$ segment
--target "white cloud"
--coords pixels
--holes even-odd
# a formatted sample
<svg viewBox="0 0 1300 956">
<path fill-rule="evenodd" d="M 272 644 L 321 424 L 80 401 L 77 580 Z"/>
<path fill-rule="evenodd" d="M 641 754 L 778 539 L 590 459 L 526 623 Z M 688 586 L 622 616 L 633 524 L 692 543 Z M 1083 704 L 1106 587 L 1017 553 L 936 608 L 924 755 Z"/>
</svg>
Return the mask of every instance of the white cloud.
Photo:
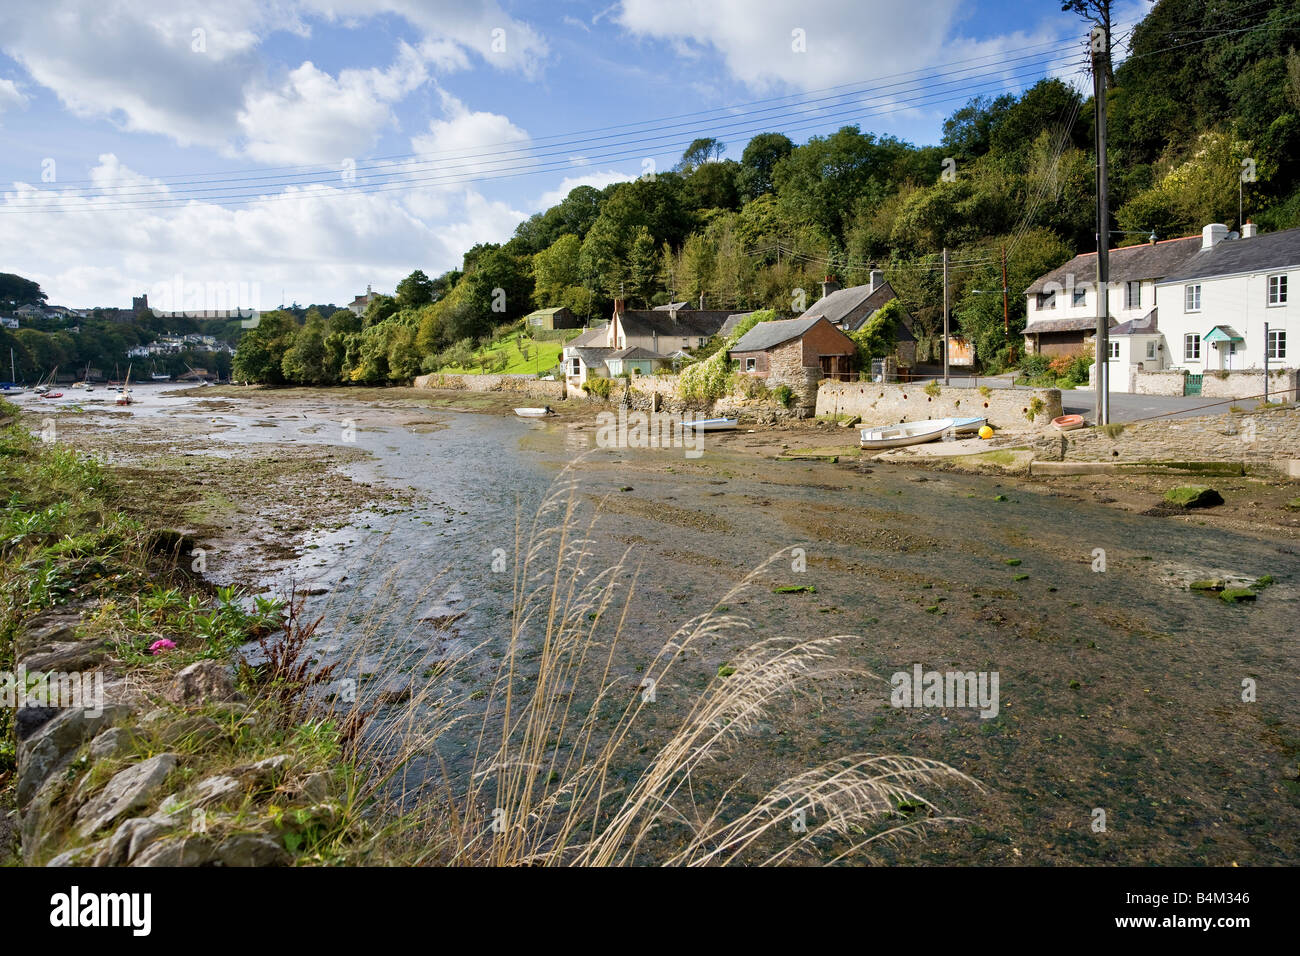
<svg viewBox="0 0 1300 956">
<path fill-rule="evenodd" d="M 10 108 L 21 107 L 27 103 L 28 98 L 17 86 L 12 80 L 0 79 L 0 114 Z"/>
<path fill-rule="evenodd" d="M 973 40 L 957 35 L 961 18 L 971 11 L 963 0 L 912 0 L 904 5 L 888 0 L 805 0 L 797 5 L 781 0 L 622 0 L 614 19 L 632 36 L 665 42 L 680 56 L 695 59 L 710 48 L 720 56 L 730 75 L 757 91 L 784 88 L 809 90 L 918 70 L 967 58 L 1006 52 L 1032 42 L 1055 38 L 1056 32 L 1031 37 L 1019 32 L 985 40 Z M 795 31 L 802 31 L 804 51 L 798 52 Z"/>
<path fill-rule="evenodd" d="M 366 145 L 391 118 L 387 108 L 426 80 L 428 68 L 446 72 L 467 67 L 472 53 L 491 67 L 534 74 L 548 53 L 545 39 L 531 26 L 504 13 L 495 0 L 459 3 L 452 9 L 434 9 L 419 0 L 285 0 L 275 5 L 243 0 L 69 0 L 8 0 L 0 9 L 0 50 L 20 64 L 35 83 L 53 91 L 68 110 L 82 118 L 108 118 L 124 130 L 161 134 L 182 145 L 198 144 L 233 154 L 246 141 L 249 155 L 263 161 L 332 161 L 340 155 L 339 142 L 352 136 Z M 401 46 L 397 62 L 388 70 L 342 70 L 334 78 L 307 62 L 277 79 L 260 51 L 264 39 L 279 31 L 305 36 L 321 20 L 357 27 L 386 14 L 402 18 L 421 34 L 415 46 Z M 305 137 L 302 146 L 280 145 L 273 136 L 284 124 Z M 362 103 L 364 93 L 381 101 L 378 107 Z M 355 142 L 342 156 L 359 151 Z"/>
<path fill-rule="evenodd" d="M 431 121 L 426 132 L 412 137 L 411 147 L 430 177 L 445 177 L 447 182 L 454 183 L 457 179 L 517 173 L 532 164 L 528 152 L 524 147 L 530 140 L 529 134 L 501 114 L 471 110 L 460 100 L 445 91 L 440 91 L 445 118 Z"/>
<path fill-rule="evenodd" d="M 368 193 L 328 185 L 286 190 L 284 198 L 231 208 L 197 201 L 178 206 L 145 206 L 124 211 L 76 212 L 91 205 L 71 191 L 61 192 L 18 184 L 0 195 L 0 248 L 7 249 L 6 269 L 39 281 L 52 302 L 74 306 L 128 306 L 131 296 L 171 282 L 178 273 L 188 283 L 239 283 L 260 289 L 259 307 L 275 307 L 283 289 L 290 300 L 347 302 L 368 283 L 387 290 L 416 267 L 432 275 L 460 265 L 464 251 L 477 242 L 507 240 L 525 213 L 466 189 L 441 194 L 441 216 L 427 219 L 413 212 L 408 192 Z M 91 174 L 97 185 L 150 191 L 131 200 L 167 198 L 168 188 L 125 167 L 113 155 L 104 155 Z"/>
</svg>

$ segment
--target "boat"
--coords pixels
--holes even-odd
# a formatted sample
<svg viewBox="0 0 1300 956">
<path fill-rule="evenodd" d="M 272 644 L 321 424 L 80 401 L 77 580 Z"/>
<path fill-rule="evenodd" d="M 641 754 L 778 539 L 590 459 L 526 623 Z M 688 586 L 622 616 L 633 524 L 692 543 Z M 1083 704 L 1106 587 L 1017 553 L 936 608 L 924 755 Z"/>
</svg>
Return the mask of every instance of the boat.
<svg viewBox="0 0 1300 956">
<path fill-rule="evenodd" d="M 130 377 L 130 365 L 125 379 L 119 390 L 114 403 L 119 406 L 128 406 L 134 403 L 131 397 L 129 385 Z"/>
<path fill-rule="evenodd" d="M 1074 414 L 1056 417 L 1052 421 L 1052 426 L 1059 431 L 1067 431 L 1082 428 L 1086 424 L 1082 415 Z"/>
<path fill-rule="evenodd" d="M 701 432 L 708 431 L 732 430 L 738 427 L 739 420 L 734 418 L 711 418 L 688 421 L 683 421 L 680 426 L 684 430 L 688 429 Z"/>
<path fill-rule="evenodd" d="M 953 418 L 953 430 L 958 434 L 970 434 L 977 433 L 980 428 L 987 423 L 987 418 L 981 417 L 968 417 L 964 418 Z"/>
<path fill-rule="evenodd" d="M 955 426 L 957 420 L 947 418 L 936 420 L 927 420 L 881 427 L 860 429 L 860 446 L 864 449 L 880 449 L 914 445 L 936 440 Z"/>
<path fill-rule="evenodd" d="M 171 381 L 171 375 L 169 374 L 157 372 L 155 364 L 152 368 L 150 377 L 152 381 Z"/>
<path fill-rule="evenodd" d="M 47 391 L 40 396 L 41 398 L 50 399 L 62 398 L 65 394 L 57 391 L 51 392 Z"/>
<path fill-rule="evenodd" d="M 516 415 L 523 417 L 542 417 L 555 413 L 548 405 L 544 407 L 518 407 L 514 409 Z"/>
</svg>

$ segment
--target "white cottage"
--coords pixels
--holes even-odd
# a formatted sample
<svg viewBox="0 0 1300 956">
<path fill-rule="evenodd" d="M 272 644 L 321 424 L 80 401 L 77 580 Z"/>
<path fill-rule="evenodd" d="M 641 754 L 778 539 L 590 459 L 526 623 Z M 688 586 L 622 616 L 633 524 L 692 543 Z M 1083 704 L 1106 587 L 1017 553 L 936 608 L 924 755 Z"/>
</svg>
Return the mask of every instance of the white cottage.
<svg viewBox="0 0 1300 956">
<path fill-rule="evenodd" d="M 1295 348 L 1300 347 L 1300 309 L 1292 292 L 1300 278 L 1300 228 L 1261 235 L 1248 222 L 1239 238 L 1230 238 L 1226 225 L 1214 224 L 1205 227 L 1200 250 L 1181 267 L 1156 285 L 1161 327 L 1171 354 L 1171 365 L 1193 374 L 1263 369 L 1266 357 L 1270 370 L 1297 368 Z"/>
</svg>

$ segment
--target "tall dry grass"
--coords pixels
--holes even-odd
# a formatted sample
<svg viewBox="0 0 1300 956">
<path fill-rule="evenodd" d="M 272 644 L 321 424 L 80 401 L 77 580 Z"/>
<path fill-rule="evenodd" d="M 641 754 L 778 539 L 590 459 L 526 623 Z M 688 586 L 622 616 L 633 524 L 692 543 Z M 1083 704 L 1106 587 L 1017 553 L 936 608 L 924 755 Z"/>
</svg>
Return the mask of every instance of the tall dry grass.
<svg viewBox="0 0 1300 956">
<path fill-rule="evenodd" d="M 839 757 L 766 787 L 747 779 L 728 780 L 719 796 L 702 796 L 722 786 L 713 760 L 725 751 L 743 750 L 774 711 L 821 679 L 845 674 L 835 652 L 842 638 L 752 640 L 687 706 L 674 706 L 690 675 L 676 676 L 708 643 L 746 636 L 748 621 L 724 610 L 753 589 L 780 552 L 755 569 L 704 613 L 680 625 L 643 669 L 631 666 L 624 636 L 640 569 L 630 550 L 611 566 L 599 567 L 595 555 L 597 511 L 580 516 L 577 477 L 572 465 L 561 474 L 529 523 L 517 522 L 511 627 L 486 699 L 465 669 L 485 645 L 467 649 L 455 661 L 430 650 L 418 612 L 440 581 L 434 578 L 418 595 L 400 594 L 394 569 L 348 635 L 351 656 L 332 665 L 340 675 L 358 671 L 360 656 L 382 644 L 393 650 L 369 666 L 380 672 L 420 674 L 399 706 L 385 706 L 380 687 L 365 690 L 345 707 L 327 696 L 313 699 L 313 717 L 350 724 L 354 745 L 345 753 L 346 809 L 336 836 L 351 862 L 473 866 L 666 864 L 673 865 L 772 864 L 874 859 L 873 847 L 952 821 L 925 794 L 953 785 L 980 786 L 972 778 L 941 762 L 907 755 L 856 754 Z M 472 744 L 468 772 L 449 769 L 438 756 L 440 746 L 456 741 Z M 667 734 L 658 728 L 659 708 L 679 715 Z M 357 610 L 349 605 L 336 612 L 350 620 Z"/>
</svg>

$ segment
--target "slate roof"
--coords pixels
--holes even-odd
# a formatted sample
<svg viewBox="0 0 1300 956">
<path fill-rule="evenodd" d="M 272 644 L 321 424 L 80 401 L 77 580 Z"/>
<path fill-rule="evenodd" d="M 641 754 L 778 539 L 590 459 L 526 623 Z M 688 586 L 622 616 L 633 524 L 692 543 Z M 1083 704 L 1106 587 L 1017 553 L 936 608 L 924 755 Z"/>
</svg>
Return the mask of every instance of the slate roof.
<svg viewBox="0 0 1300 956">
<path fill-rule="evenodd" d="M 538 309 L 528 314 L 529 316 L 540 315 L 554 315 L 565 309 L 565 307 L 554 307 L 550 308 Z"/>
<path fill-rule="evenodd" d="M 840 289 L 824 297 L 804 312 L 802 316 L 824 316 L 834 325 L 843 325 L 845 331 L 859 330 L 873 314 L 898 295 L 887 280 L 873 289 L 871 285 L 861 285 Z M 899 328 L 898 341 L 916 341 L 909 325 L 912 317 L 908 314 Z M 851 324 L 846 321 L 849 314 L 864 305 L 866 310 Z"/>
<path fill-rule="evenodd" d="M 788 341 L 800 337 L 825 317 L 821 315 L 806 315 L 794 319 L 760 322 L 747 332 L 741 338 L 729 351 L 734 352 L 751 352 L 764 351 Z"/>
<path fill-rule="evenodd" d="M 675 313 L 657 310 L 637 310 L 621 312 L 620 319 L 627 335 L 646 336 L 650 335 L 709 338 L 718 333 L 723 324 L 732 313 L 728 311 L 702 310 L 683 310 Z"/>
<path fill-rule="evenodd" d="M 566 347 L 578 349 L 601 346 L 608 340 L 608 326 L 600 326 L 586 331 L 566 343 Z"/>
<path fill-rule="evenodd" d="M 1111 249 L 1109 255 L 1109 279 L 1113 283 L 1141 280 L 1160 280 L 1173 274 L 1200 249 L 1202 238 L 1199 235 Z M 1041 293 L 1050 282 L 1063 289 L 1067 286 L 1067 276 L 1074 275 L 1076 285 L 1087 282 L 1096 284 L 1096 251 L 1077 256 L 1056 269 L 1042 276 L 1024 291 L 1028 295 Z"/>
<path fill-rule="evenodd" d="M 577 348 L 573 351 L 580 359 L 583 365 L 589 368 L 598 368 L 604 365 L 606 360 L 615 350 L 608 348 Z"/>
<path fill-rule="evenodd" d="M 1158 309 L 1154 308 L 1142 318 L 1129 320 L 1109 329 L 1109 336 L 1143 334 L 1154 334 L 1158 332 Z M 1095 318 L 1092 323 L 1095 327 Z"/>
<path fill-rule="evenodd" d="M 720 328 L 718 335 L 724 339 L 733 333 L 737 326 L 749 316 L 753 314 L 752 312 L 731 314 Z"/>
<path fill-rule="evenodd" d="M 635 346 L 616 351 L 604 358 L 608 360 L 643 360 L 647 359 L 668 361 L 668 357 L 641 347 Z"/>
<path fill-rule="evenodd" d="M 1300 267 L 1300 227 L 1241 239 L 1224 239 L 1209 249 L 1198 251 L 1181 264 L 1180 268 L 1168 272 L 1162 281 L 1172 283 L 1197 279 L 1279 269 L 1290 269 Z"/>
<path fill-rule="evenodd" d="M 1024 334 L 1088 331 L 1096 330 L 1096 316 L 1085 316 L 1073 318 L 1041 320 L 1028 323 L 1024 329 Z M 1115 319 L 1110 317 L 1111 328 L 1114 328 Z"/>
</svg>

